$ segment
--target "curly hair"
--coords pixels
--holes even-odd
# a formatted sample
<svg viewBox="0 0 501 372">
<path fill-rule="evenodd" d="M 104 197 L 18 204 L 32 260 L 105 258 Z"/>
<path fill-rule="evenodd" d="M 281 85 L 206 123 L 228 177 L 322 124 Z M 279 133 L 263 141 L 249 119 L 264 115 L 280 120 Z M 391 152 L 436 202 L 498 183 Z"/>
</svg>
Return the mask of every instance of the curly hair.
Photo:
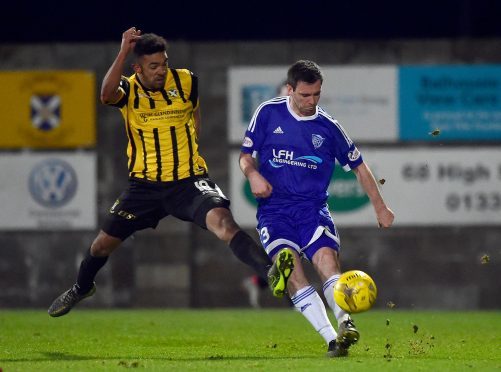
<svg viewBox="0 0 501 372">
<path fill-rule="evenodd" d="M 134 53 L 136 57 L 140 57 L 144 55 L 148 55 L 153 54 L 159 52 L 165 52 L 167 49 L 167 43 L 164 38 L 153 33 L 147 33 L 142 35 L 137 41 L 134 47 Z"/>
</svg>

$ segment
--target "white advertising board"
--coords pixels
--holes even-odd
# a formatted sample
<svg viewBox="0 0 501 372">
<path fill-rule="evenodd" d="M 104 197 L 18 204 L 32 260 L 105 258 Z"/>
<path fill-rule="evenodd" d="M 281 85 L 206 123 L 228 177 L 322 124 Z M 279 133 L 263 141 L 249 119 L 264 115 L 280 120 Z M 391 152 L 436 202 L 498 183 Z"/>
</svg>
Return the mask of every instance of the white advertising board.
<svg viewBox="0 0 501 372">
<path fill-rule="evenodd" d="M 397 66 L 322 66 L 324 77 L 321 97 L 319 105 L 340 122 L 353 140 L 371 142 L 396 141 L 398 137 L 397 122 Z M 228 111 L 228 138 L 230 143 L 241 143 L 243 136 L 253 114 L 258 105 L 264 101 L 279 95 L 280 89 L 285 81 L 288 66 L 271 66 L 267 67 L 233 67 L 228 70 L 228 94 L 229 100 Z"/>
<path fill-rule="evenodd" d="M 80 153 L 50 152 L 38 153 L 20 152 L 18 153 L 1 153 L 0 158 L 0 167 L 2 174 L 0 181 L 0 203 L 2 210 L 0 217 L 0 230 L 69 230 L 92 229 L 96 228 L 96 153 L 84 152 Z"/>
<path fill-rule="evenodd" d="M 501 225 L 501 149 L 493 147 L 415 148 L 410 149 L 370 147 L 361 149 L 365 161 L 371 168 L 378 181 L 384 179 L 384 183 L 379 186 L 388 205 L 396 213 L 395 226 L 478 225 Z M 328 202 L 336 224 L 340 226 L 376 226 L 375 214 L 369 201 L 360 196 L 363 194 L 352 171 L 347 174 L 337 173 L 341 178 L 331 183 Z M 245 192 L 245 180 L 239 169 L 238 162 L 239 151 L 235 150 L 230 156 L 230 195 L 237 220 L 244 226 L 255 226 L 255 207 L 249 194 Z"/>
</svg>

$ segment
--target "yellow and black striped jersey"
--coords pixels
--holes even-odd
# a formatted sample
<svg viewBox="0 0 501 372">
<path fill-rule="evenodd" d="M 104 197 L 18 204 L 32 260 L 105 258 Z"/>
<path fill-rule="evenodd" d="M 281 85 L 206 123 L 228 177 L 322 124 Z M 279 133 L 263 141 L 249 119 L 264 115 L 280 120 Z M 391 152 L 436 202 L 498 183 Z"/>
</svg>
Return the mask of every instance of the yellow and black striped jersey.
<svg viewBox="0 0 501 372">
<path fill-rule="evenodd" d="M 152 91 L 142 85 L 136 74 L 129 77 L 122 77 L 119 89 L 121 93 L 120 100 L 109 105 L 119 107 L 125 122 L 128 139 L 127 155 L 130 177 L 157 182 L 175 181 L 194 176 L 207 174 L 208 170 L 205 161 L 199 154 L 195 127 L 194 110 L 198 108 L 198 79 L 188 69 L 168 69 L 165 87 L 158 91 Z"/>
</svg>

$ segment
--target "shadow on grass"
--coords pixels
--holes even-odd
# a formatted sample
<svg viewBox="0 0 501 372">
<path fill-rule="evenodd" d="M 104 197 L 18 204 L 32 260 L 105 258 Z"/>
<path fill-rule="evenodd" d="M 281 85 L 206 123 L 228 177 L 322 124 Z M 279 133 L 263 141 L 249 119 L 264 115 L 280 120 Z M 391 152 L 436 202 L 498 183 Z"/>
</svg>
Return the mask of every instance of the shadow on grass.
<svg viewBox="0 0 501 372">
<path fill-rule="evenodd" d="M 284 357 L 264 355 L 260 357 L 258 356 L 235 356 L 213 355 L 185 358 L 178 358 L 170 356 L 125 356 L 108 356 L 104 357 L 100 356 L 95 356 L 81 355 L 59 352 L 41 352 L 42 357 L 31 357 L 6 359 L 0 358 L 0 362 L 33 362 L 56 361 L 74 361 L 97 360 L 114 360 L 121 361 L 126 360 L 130 361 L 147 360 L 172 361 L 180 362 L 185 361 L 189 362 L 198 361 L 214 361 L 223 360 L 227 361 L 236 360 L 242 360 L 257 361 L 261 360 L 300 359 L 308 359 L 308 356 L 297 356 L 293 357 L 289 356 Z M 317 357 L 312 357 L 312 359 L 317 359 Z"/>
<path fill-rule="evenodd" d="M 73 360 L 91 360 L 102 359 L 104 358 L 99 358 L 92 356 L 87 356 L 58 352 L 43 352 L 39 353 L 45 357 L 35 357 L 13 358 L 9 359 L 5 358 L 0 358 L 0 362 L 32 362 L 51 361 L 55 361 L 60 360 L 64 361 Z"/>
</svg>

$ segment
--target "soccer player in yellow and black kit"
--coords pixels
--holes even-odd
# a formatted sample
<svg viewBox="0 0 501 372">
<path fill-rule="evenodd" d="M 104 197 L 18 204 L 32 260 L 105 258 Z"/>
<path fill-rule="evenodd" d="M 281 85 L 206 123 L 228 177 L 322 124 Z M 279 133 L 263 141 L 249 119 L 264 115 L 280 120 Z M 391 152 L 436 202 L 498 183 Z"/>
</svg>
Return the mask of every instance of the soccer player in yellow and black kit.
<svg viewBox="0 0 501 372">
<path fill-rule="evenodd" d="M 189 70 L 168 68 L 168 59 L 165 39 L 155 34 L 144 34 L 132 27 L 123 33 L 120 51 L 103 80 L 101 91 L 101 102 L 119 108 L 123 116 L 128 139 L 127 149 L 129 173 L 129 185 L 111 208 L 101 229 L 81 263 L 76 283 L 68 290 L 55 299 L 47 312 L 54 317 L 65 315 L 81 300 L 94 294 L 96 289 L 94 281 L 96 274 L 106 262 L 110 254 L 128 237 L 136 231 L 150 227 L 155 228 L 160 220 L 168 215 L 192 222 L 209 231 L 228 244 L 235 255 L 243 262 L 249 265 L 262 277 L 267 277 L 273 293 L 279 297 L 283 294 L 289 277 L 293 269 L 293 256 L 285 256 L 273 265 L 264 250 L 257 245 L 252 238 L 237 225 L 229 209 L 229 201 L 214 182 L 208 176 L 208 168 L 203 158 L 199 155 L 197 139 L 200 128 L 200 115 L 197 78 Z M 135 55 L 134 74 L 127 78 L 122 75 L 127 57 L 132 51 Z"/>
</svg>

